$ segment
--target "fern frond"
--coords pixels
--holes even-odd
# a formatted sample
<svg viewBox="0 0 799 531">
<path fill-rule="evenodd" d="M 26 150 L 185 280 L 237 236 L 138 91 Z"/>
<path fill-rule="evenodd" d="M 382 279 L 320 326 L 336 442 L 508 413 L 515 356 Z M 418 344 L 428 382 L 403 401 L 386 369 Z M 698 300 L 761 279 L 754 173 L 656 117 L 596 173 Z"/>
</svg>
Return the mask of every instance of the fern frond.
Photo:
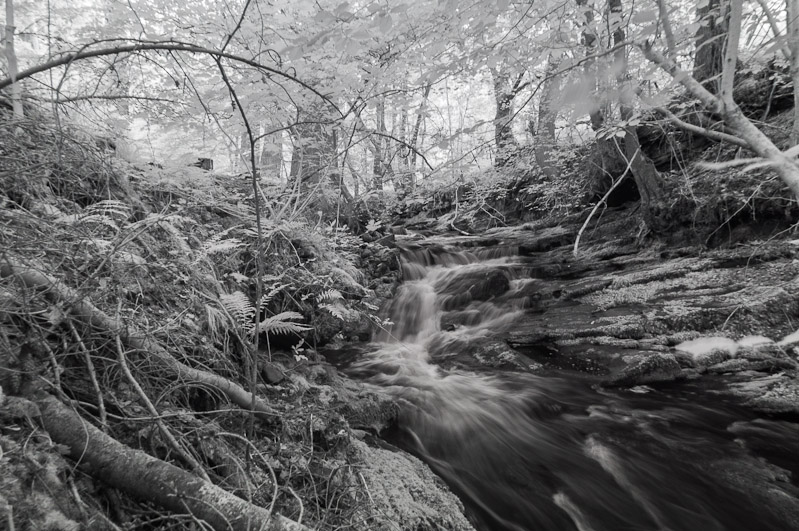
<svg viewBox="0 0 799 531">
<path fill-rule="evenodd" d="M 117 222 L 126 221 L 131 215 L 131 208 L 123 202 L 116 200 L 103 200 L 86 207 L 83 218 L 86 218 L 94 216 L 100 216 L 111 219 Z"/>
<path fill-rule="evenodd" d="M 227 238 L 226 235 L 236 227 L 231 227 L 212 236 L 202 244 L 194 261 L 196 263 L 210 255 L 215 254 L 229 253 L 245 245 L 239 238 Z"/>
<path fill-rule="evenodd" d="M 341 305 L 337 304 L 323 303 L 318 305 L 318 307 L 325 310 L 335 317 L 343 321 L 347 320 L 343 311 L 345 309 Z"/>
<path fill-rule="evenodd" d="M 311 327 L 298 323 L 291 322 L 291 320 L 302 320 L 303 316 L 297 312 L 291 311 L 285 311 L 263 320 L 258 326 L 258 331 L 263 332 L 277 334 L 298 333 L 311 330 Z"/>
<path fill-rule="evenodd" d="M 239 248 L 245 245 L 239 239 L 235 238 L 229 238 L 216 242 L 204 249 L 204 254 L 208 255 L 220 253 L 225 253 Z"/>
<path fill-rule="evenodd" d="M 253 320 L 256 310 L 248 296 L 242 292 L 237 290 L 231 293 L 219 295 L 220 301 L 224 307 L 236 320 L 237 324 L 245 330 L 250 331 L 253 326 Z"/>
<path fill-rule="evenodd" d="M 213 342 L 217 342 L 225 328 L 229 323 L 226 313 L 217 307 L 205 304 L 206 322 L 207 331 Z"/>
<path fill-rule="evenodd" d="M 328 300 L 338 300 L 343 299 L 341 292 L 335 289 L 329 289 L 319 293 L 316 297 L 318 302 L 322 302 Z"/>
</svg>

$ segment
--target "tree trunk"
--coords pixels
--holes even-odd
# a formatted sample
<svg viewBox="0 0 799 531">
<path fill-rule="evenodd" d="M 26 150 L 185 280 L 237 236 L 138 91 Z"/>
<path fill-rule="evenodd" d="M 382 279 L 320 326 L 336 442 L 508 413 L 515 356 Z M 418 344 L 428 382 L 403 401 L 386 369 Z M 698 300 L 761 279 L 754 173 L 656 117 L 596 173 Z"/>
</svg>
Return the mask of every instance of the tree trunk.
<svg viewBox="0 0 799 531">
<path fill-rule="evenodd" d="M 594 17 L 593 6 L 586 0 L 576 0 L 577 6 L 582 9 L 583 20 L 581 22 L 582 27 L 581 36 L 581 41 L 584 47 L 586 58 L 584 63 L 583 74 L 586 87 L 586 96 L 591 102 L 589 114 L 592 130 L 597 131 L 603 127 L 605 118 L 601 107 L 596 99 L 595 92 L 597 88 L 597 78 L 598 80 L 596 60 L 592 57 L 596 54 L 599 43 L 599 39 L 594 26 Z"/>
<path fill-rule="evenodd" d="M 304 185 L 312 185 L 323 180 L 324 176 L 335 163 L 335 145 L 334 136 L 327 125 L 318 121 L 320 114 L 314 117 L 314 113 L 307 113 L 306 118 L 309 122 L 297 124 L 293 129 L 294 144 L 292 154 L 292 160 L 290 178 L 297 179 Z"/>
<path fill-rule="evenodd" d="M 799 17 L 799 0 L 786 0 L 787 36 L 787 40 L 789 53 L 790 69 L 793 85 L 794 109 L 793 122 L 791 136 L 791 141 L 793 145 L 799 144 Z"/>
<path fill-rule="evenodd" d="M 700 5 L 697 9 L 697 17 L 701 25 L 695 36 L 696 44 L 693 77 L 703 85 L 711 94 L 718 94 L 720 86 L 720 76 L 723 69 L 723 61 L 724 35 L 726 31 L 726 22 L 718 23 L 721 15 L 721 0 L 699 0 Z"/>
<path fill-rule="evenodd" d="M 733 102 L 729 104 L 725 104 L 716 96 L 708 91 L 700 82 L 678 68 L 674 62 L 653 49 L 644 43 L 641 48 L 646 58 L 656 64 L 681 84 L 711 112 L 718 114 L 738 135 L 742 139 L 747 142 L 753 151 L 766 160 L 788 187 L 797 199 L 799 199 L 799 167 L 794 160 L 789 158 L 761 131 L 746 117 L 738 105 Z"/>
<path fill-rule="evenodd" d="M 110 486 L 118 489 L 141 501 L 150 502 L 179 514 L 190 514 L 217 530 L 248 531 L 255 529 L 274 531 L 308 531 L 307 527 L 248 502 L 180 468 L 122 444 L 83 419 L 72 408 L 68 407 L 54 397 L 48 395 L 36 401 L 40 411 L 42 425 L 55 443 L 66 446 L 71 457 L 88 473 Z"/>
<path fill-rule="evenodd" d="M 497 167 L 505 166 L 515 158 L 519 150 L 519 144 L 512 131 L 511 125 L 513 110 L 513 100 L 517 92 L 518 81 L 515 86 L 511 86 L 509 74 L 500 68 L 491 70 L 492 74 L 496 107 L 494 123 L 495 131 L 495 143 L 497 151 L 495 163 Z"/>
<path fill-rule="evenodd" d="M 549 179 L 559 177 L 559 168 L 552 159 L 552 151 L 556 144 L 555 135 L 555 124 L 558 114 L 555 101 L 558 94 L 560 83 L 560 76 L 556 74 L 560 63 L 560 59 L 555 59 L 550 55 L 542 88 L 538 112 L 538 127 L 530 131 L 534 136 L 534 156 L 544 175 Z"/>
<path fill-rule="evenodd" d="M 10 90 L 14 119 L 22 119 L 24 116 L 24 112 L 21 99 L 21 85 L 16 81 L 18 70 L 17 58 L 14 47 L 14 39 L 15 29 L 13 0 L 6 0 L 6 22 L 4 40 L 4 49 L 7 61 L 8 71 L 8 75 L 12 82 Z"/>
<path fill-rule="evenodd" d="M 415 175 L 416 169 L 417 152 L 421 128 L 424 119 L 425 111 L 432 85 L 428 83 L 425 87 L 423 98 L 416 116 L 416 120 L 409 144 L 412 149 L 410 156 L 411 185 L 411 189 L 415 189 L 416 183 Z"/>
<path fill-rule="evenodd" d="M 373 190 L 383 191 L 385 170 L 384 167 L 384 143 L 385 138 L 382 136 L 377 136 L 372 142 L 373 148 Z M 385 102 L 383 98 L 379 98 L 376 107 L 376 131 L 383 134 L 386 130 L 385 125 Z"/>
</svg>

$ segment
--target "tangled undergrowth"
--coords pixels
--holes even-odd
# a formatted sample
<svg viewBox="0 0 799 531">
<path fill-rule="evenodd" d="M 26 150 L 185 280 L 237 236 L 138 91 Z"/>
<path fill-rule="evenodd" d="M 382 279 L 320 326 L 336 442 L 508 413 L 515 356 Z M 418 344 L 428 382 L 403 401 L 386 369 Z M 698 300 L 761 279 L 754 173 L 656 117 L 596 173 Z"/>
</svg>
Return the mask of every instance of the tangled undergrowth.
<svg viewBox="0 0 799 531">
<path fill-rule="evenodd" d="M 397 280 L 395 251 L 360 239 L 334 226 L 320 226 L 299 216 L 265 220 L 261 237 L 256 233 L 249 183 L 224 179 L 193 168 L 178 172 L 136 167 L 113 158 L 104 144 L 37 116 L 18 122 L 0 116 L 0 156 L 4 162 L 0 178 L 0 510 L 3 525 L 16 529 L 206 529 L 207 525 L 188 513 L 168 512 L 109 487 L 74 465 L 76 450 L 41 428 L 46 396 L 56 396 L 84 421 L 112 439 L 188 471 L 281 518 L 273 521 L 292 529 L 382 528 L 394 526 L 389 508 L 402 500 L 380 501 L 369 491 L 380 475 L 365 464 L 366 447 L 358 440 L 394 421 L 395 404 L 341 377 L 312 348 L 341 336 L 365 338 L 380 321 L 376 310 Z M 264 256 L 261 300 L 256 300 L 256 255 Z"/>
</svg>

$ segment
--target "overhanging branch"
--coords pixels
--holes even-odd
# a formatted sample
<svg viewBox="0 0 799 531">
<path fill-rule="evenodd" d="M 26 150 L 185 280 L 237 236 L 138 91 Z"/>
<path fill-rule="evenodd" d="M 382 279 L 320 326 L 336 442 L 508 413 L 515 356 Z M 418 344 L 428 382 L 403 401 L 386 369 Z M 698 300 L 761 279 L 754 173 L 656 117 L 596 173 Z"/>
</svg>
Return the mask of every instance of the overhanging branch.
<svg viewBox="0 0 799 531">
<path fill-rule="evenodd" d="M 134 44 L 83 51 L 64 55 L 42 64 L 30 68 L 18 73 L 15 80 L 18 81 L 60 66 L 68 65 L 79 60 L 118 54 L 145 51 L 169 51 L 195 53 L 208 55 L 217 59 L 224 58 L 241 63 L 283 78 L 297 84 L 316 95 L 330 105 L 340 115 L 344 116 L 336 104 L 327 96 L 318 91 L 305 82 L 294 76 L 282 71 L 262 64 L 254 60 L 223 51 L 208 48 L 192 44 L 172 41 L 161 42 L 157 41 L 146 41 Z M 13 81 L 9 78 L 1 78 L 0 83 L 0 90 L 12 85 Z"/>
</svg>

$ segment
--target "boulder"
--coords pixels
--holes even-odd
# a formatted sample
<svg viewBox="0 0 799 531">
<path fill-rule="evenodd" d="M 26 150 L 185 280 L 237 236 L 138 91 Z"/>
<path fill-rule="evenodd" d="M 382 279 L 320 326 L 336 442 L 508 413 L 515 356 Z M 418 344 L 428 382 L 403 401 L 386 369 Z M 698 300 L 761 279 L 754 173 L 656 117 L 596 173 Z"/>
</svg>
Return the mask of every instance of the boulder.
<svg viewBox="0 0 799 531">
<path fill-rule="evenodd" d="M 651 352 L 653 353 L 642 353 L 625 357 L 626 366 L 617 374 L 606 383 L 610 385 L 621 386 L 632 386 L 649 383 L 673 381 L 681 376 L 682 370 L 674 355 L 667 353 Z"/>
<path fill-rule="evenodd" d="M 401 529 L 419 531 L 470 531 L 474 529 L 464 515 L 464 508 L 461 502 L 426 465 L 416 458 L 406 453 L 385 448 L 374 448 L 357 439 L 351 439 L 348 450 L 350 467 L 345 467 L 349 470 L 358 469 L 351 479 L 360 488 L 365 482 L 369 495 L 368 503 L 358 504 L 352 521 L 368 522 L 368 528 L 376 531 Z"/>
<path fill-rule="evenodd" d="M 499 270 L 481 271 L 467 271 L 449 279 L 441 285 L 436 286 L 436 291 L 442 295 L 442 306 L 444 310 L 460 309 L 473 300 L 485 301 L 501 295 L 508 291 L 510 287 L 510 282 L 506 273 Z"/>
</svg>

